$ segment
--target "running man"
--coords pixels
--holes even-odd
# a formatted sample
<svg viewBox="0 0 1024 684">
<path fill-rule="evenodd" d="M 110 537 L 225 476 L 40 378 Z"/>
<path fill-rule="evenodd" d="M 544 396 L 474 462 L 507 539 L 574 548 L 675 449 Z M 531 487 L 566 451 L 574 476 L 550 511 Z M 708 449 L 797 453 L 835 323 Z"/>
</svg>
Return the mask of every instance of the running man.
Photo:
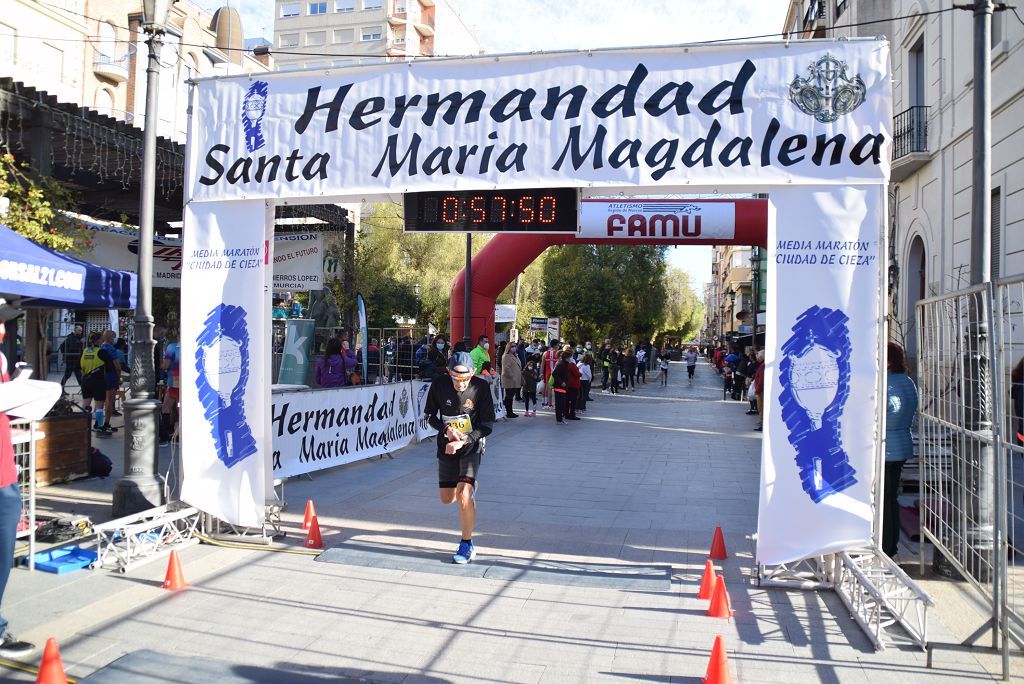
<svg viewBox="0 0 1024 684">
<path fill-rule="evenodd" d="M 691 384 L 693 382 L 697 361 L 697 354 L 695 348 L 690 347 L 685 356 L 686 363 L 687 367 L 688 379 Z"/>
<path fill-rule="evenodd" d="M 468 352 L 456 352 L 448 362 L 448 375 L 440 375 L 431 384 L 425 403 L 425 414 L 430 425 L 437 430 L 437 452 L 440 501 L 445 505 L 458 502 L 462 536 L 457 552 L 451 557 L 454 564 L 467 564 L 475 558 L 476 552 L 472 539 L 476 511 L 475 502 L 475 490 L 482 452 L 483 439 L 491 433 L 495 415 L 489 382 L 481 378 L 474 377 L 474 361 Z"/>
</svg>

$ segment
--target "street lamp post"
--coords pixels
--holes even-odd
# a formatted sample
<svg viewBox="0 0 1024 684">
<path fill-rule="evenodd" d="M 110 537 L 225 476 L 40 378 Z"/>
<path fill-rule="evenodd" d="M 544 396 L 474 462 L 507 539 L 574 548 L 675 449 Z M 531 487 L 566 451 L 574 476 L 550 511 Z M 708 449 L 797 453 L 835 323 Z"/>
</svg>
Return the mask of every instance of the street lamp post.
<svg viewBox="0 0 1024 684">
<path fill-rule="evenodd" d="M 158 107 L 159 54 L 168 12 L 174 0 L 143 0 L 143 29 L 148 50 L 144 138 L 141 186 L 136 308 L 130 382 L 131 399 L 125 402 L 124 474 L 114 487 L 112 513 L 115 518 L 137 513 L 164 503 L 163 488 L 158 476 L 157 438 L 160 403 L 153 396 L 155 381 L 152 303 L 152 266 L 153 256 L 156 142 Z"/>
</svg>

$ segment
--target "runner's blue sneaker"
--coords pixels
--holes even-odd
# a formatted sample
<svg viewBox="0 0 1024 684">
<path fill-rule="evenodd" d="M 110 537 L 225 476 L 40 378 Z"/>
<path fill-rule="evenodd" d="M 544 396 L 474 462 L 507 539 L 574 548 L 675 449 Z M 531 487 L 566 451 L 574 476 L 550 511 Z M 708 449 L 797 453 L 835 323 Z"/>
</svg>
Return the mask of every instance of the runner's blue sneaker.
<svg viewBox="0 0 1024 684">
<path fill-rule="evenodd" d="M 452 562 L 456 564 L 467 564 L 475 558 L 476 554 L 475 546 L 471 541 L 469 542 L 461 541 L 457 551 L 452 558 Z"/>
</svg>

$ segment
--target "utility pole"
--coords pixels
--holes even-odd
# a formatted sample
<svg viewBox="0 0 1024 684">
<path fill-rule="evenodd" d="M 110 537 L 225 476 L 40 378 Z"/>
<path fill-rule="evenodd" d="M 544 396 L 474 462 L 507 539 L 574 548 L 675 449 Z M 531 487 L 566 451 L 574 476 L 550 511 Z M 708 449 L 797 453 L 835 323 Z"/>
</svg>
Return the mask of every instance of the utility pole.
<svg viewBox="0 0 1024 684">
<path fill-rule="evenodd" d="M 472 258 L 472 233 L 466 232 L 465 260 L 464 281 L 464 317 L 463 321 L 464 325 L 463 335 L 467 346 L 467 351 L 472 348 L 471 313 L 471 296 L 472 276 L 471 272 Z"/>
</svg>

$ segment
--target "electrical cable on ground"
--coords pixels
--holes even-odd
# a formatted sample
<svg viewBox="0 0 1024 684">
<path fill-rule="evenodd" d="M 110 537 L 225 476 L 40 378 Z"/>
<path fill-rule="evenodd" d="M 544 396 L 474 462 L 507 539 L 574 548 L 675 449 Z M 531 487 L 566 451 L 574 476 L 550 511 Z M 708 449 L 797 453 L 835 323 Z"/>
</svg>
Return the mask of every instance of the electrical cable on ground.
<svg viewBox="0 0 1024 684">
<path fill-rule="evenodd" d="M 20 671 L 34 675 L 38 675 L 39 671 L 39 667 L 17 661 L 0 658 L 0 667 Z M 78 679 L 70 676 L 66 676 L 67 682 L 70 684 L 77 684 Z"/>
<path fill-rule="evenodd" d="M 196 533 L 194 537 L 207 544 L 227 548 L 247 550 L 275 552 L 315 556 L 320 555 L 322 550 L 299 548 L 271 547 L 263 545 L 221 541 L 210 538 Z"/>
</svg>

